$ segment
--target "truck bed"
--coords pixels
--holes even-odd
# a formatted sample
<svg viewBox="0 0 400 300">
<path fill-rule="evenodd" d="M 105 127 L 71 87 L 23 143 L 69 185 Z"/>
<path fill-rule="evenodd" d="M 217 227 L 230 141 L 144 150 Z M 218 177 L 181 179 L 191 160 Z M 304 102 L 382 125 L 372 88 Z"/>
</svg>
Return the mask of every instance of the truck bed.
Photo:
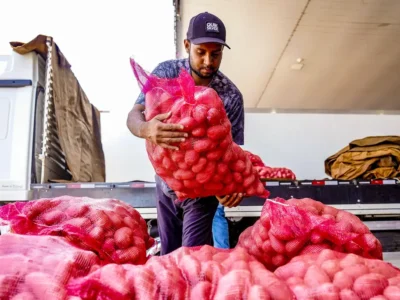
<svg viewBox="0 0 400 300">
<path fill-rule="evenodd" d="M 266 181 L 265 186 L 271 193 L 270 198 L 280 197 L 285 199 L 294 198 L 311 198 L 340 209 L 344 209 L 358 215 L 400 215 L 400 183 L 396 180 L 370 180 L 348 181 L 326 180 L 306 180 L 302 181 Z M 111 197 L 121 199 L 136 208 L 147 218 L 156 218 L 156 199 L 154 182 L 133 181 L 131 182 L 105 183 L 41 184 L 32 184 L 33 198 L 52 197 L 64 195 L 83 196 L 98 198 Z M 259 216 L 265 199 L 257 197 L 250 197 L 244 199 L 237 208 L 226 209 L 226 215 L 230 217 L 242 217 Z"/>
<path fill-rule="evenodd" d="M 397 180 L 348 181 L 326 180 L 306 180 L 302 181 L 265 181 L 266 188 L 271 192 L 270 198 L 281 197 L 287 199 L 292 198 L 312 198 L 334 207 L 348 211 L 360 217 L 381 242 L 383 246 L 385 260 L 400 268 L 400 184 Z M 99 198 L 111 197 L 116 198 L 128 203 L 137 209 L 146 220 L 157 219 L 155 188 L 155 182 L 132 181 L 134 182 L 104 183 L 45 184 L 35 184 L 31 186 L 34 199 L 66 195 Z M 225 216 L 233 220 L 232 224 L 251 219 L 253 223 L 260 215 L 265 199 L 257 197 L 250 197 L 244 199 L 238 207 L 225 209 Z M 247 226 L 252 223 L 246 222 Z"/>
</svg>

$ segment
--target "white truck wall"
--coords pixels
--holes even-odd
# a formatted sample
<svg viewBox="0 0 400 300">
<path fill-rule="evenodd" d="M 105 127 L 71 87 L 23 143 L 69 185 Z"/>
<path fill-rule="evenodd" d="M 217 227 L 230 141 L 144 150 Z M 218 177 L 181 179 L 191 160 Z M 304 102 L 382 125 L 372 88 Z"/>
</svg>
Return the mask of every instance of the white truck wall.
<svg viewBox="0 0 400 300">
<path fill-rule="evenodd" d="M 398 135 L 400 126 L 400 115 L 392 115 L 320 114 L 281 114 L 247 113 L 245 121 L 245 148 L 261 156 L 266 164 L 276 167 L 287 167 L 293 170 L 299 179 L 321 179 L 327 177 L 324 170 L 324 162 L 326 158 L 340 150 L 353 140 L 375 135 Z"/>
<path fill-rule="evenodd" d="M 32 53 L 23 56 L 13 53 L 13 55 L 0 55 L 0 80 L 32 80 L 32 86 L 0 88 L 0 201 L 7 200 L 14 200 L 27 199 L 30 186 L 30 178 L 32 151 L 34 112 L 35 97 L 37 84 L 42 80 L 41 84 L 44 85 L 43 78 L 39 78 L 38 61 L 38 56 Z"/>
<path fill-rule="evenodd" d="M 102 114 L 101 118 L 102 126 L 102 140 L 106 164 L 106 178 L 108 182 L 116 182 L 136 180 L 150 181 L 154 181 L 154 172 L 146 153 L 144 140 L 137 138 L 130 133 L 126 126 L 126 119 L 128 111 L 122 112 L 116 112 L 112 111 L 108 114 Z"/>
<path fill-rule="evenodd" d="M 276 167 L 280 166 L 291 168 L 299 179 L 321 179 L 327 177 L 324 171 L 324 160 L 344 147 L 353 140 L 373 135 L 398 135 L 398 128 L 400 128 L 400 116 L 396 115 L 312 114 L 246 113 L 245 120 L 245 148 L 261 156 L 266 164 Z M 137 180 L 154 181 L 154 171 L 147 157 L 143 141 L 132 136 L 127 129 L 110 139 L 105 140 L 104 144 L 106 156 L 107 180 L 112 182 L 119 181 Z M 103 118 L 103 128 L 107 127 L 107 122 L 113 123 L 122 121 L 113 120 L 111 115 Z"/>
</svg>

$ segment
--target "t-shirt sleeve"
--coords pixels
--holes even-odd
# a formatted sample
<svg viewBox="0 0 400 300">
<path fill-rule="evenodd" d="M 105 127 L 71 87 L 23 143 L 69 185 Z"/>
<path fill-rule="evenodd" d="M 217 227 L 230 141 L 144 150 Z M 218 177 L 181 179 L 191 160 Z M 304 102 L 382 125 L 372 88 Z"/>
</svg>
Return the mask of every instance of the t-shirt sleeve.
<svg viewBox="0 0 400 300">
<path fill-rule="evenodd" d="M 233 104 L 232 105 L 229 110 L 228 115 L 232 128 L 232 134 L 233 140 L 236 144 L 240 145 L 244 145 L 244 104 L 242 95 L 239 91 L 233 98 L 231 102 Z"/>
<path fill-rule="evenodd" d="M 151 74 L 161 78 L 170 78 L 171 76 L 169 68 L 164 63 L 160 63 L 151 73 Z M 141 92 L 135 103 L 136 104 L 140 104 L 145 105 L 145 95 Z"/>
</svg>

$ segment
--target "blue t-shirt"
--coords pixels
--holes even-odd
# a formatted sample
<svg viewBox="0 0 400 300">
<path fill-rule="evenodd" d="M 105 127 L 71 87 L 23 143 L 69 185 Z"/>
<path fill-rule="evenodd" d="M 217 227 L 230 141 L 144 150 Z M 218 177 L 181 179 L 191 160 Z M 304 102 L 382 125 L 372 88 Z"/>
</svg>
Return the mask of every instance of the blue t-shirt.
<svg viewBox="0 0 400 300">
<path fill-rule="evenodd" d="M 237 145 L 244 145 L 244 108 L 242 95 L 238 89 L 225 75 L 218 71 L 209 85 L 209 87 L 214 89 L 222 100 L 228 117 L 231 123 L 231 128 L 233 140 Z M 190 73 L 189 63 L 188 59 L 178 59 L 176 60 L 170 60 L 159 64 L 152 73 L 153 74 L 161 78 L 174 78 L 178 77 L 181 69 L 184 68 Z M 142 92 L 135 103 L 145 105 L 145 97 Z"/>
</svg>

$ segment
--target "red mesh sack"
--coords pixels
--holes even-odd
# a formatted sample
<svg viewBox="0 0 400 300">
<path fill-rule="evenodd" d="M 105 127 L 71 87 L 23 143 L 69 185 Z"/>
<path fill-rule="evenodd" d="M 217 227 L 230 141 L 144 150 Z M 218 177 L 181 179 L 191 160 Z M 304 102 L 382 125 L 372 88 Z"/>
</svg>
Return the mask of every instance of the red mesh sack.
<svg viewBox="0 0 400 300">
<path fill-rule="evenodd" d="M 287 168 L 279 167 L 281 168 L 273 168 L 265 165 L 261 158 L 257 155 L 254 154 L 249 151 L 245 151 L 250 160 L 257 171 L 261 179 L 282 179 L 295 180 L 296 176 L 293 171 Z"/>
<path fill-rule="evenodd" d="M 255 167 L 261 179 L 282 179 L 295 180 L 296 176 L 291 169 L 280 167 L 282 168 L 274 168 L 266 166 L 257 166 Z"/>
<path fill-rule="evenodd" d="M 257 166 L 261 167 L 265 166 L 264 162 L 262 160 L 259 155 L 254 154 L 249 151 L 245 150 L 245 152 L 248 156 L 253 165 L 253 166 L 257 167 Z"/>
<path fill-rule="evenodd" d="M 70 279 L 86 276 L 90 271 L 98 262 L 97 256 L 92 252 L 79 249 L 69 244 L 63 239 L 59 237 L 45 236 L 27 236 L 15 234 L 6 234 L 0 236 L 0 299 L 27 300 L 54 300 L 62 300 L 67 299 L 66 285 Z"/>
<path fill-rule="evenodd" d="M 177 299 L 197 300 L 214 299 L 218 300 L 227 299 L 247 299 L 251 300 L 270 299 L 279 299 L 283 300 L 292 299 L 292 293 L 284 283 L 277 279 L 275 275 L 241 249 L 228 250 L 218 249 L 208 246 L 191 248 L 183 247 L 167 255 L 159 257 L 153 257 L 144 265 L 139 266 L 123 265 L 108 265 L 85 277 L 70 282 L 68 289 L 70 295 L 79 296 L 82 300 L 97 299 Z"/>
<path fill-rule="evenodd" d="M 400 271 L 389 264 L 380 260 L 363 258 L 354 254 L 346 254 L 326 249 L 318 253 L 306 255 L 302 255 L 294 258 L 287 264 L 277 269 L 275 273 L 279 278 L 283 280 L 288 284 L 298 300 L 322 299 L 365 300 L 369 299 L 374 300 L 391 300 L 400 299 Z"/>
<path fill-rule="evenodd" d="M 141 264 L 146 262 L 146 249 L 150 248 L 154 241 L 148 234 L 146 222 L 135 209 L 120 200 L 112 199 L 97 199 L 64 196 L 55 198 L 47 198 L 21 203 L 14 203 L 6 205 L 0 208 L 0 217 L 3 223 L 8 223 L 12 232 L 21 234 L 38 235 L 50 235 L 63 236 L 75 246 L 96 252 L 102 260 L 102 263 L 126 263 Z"/>
<path fill-rule="evenodd" d="M 245 152 L 233 141 L 231 133 L 231 126 L 222 101 L 213 89 L 194 85 L 194 81 L 188 72 L 182 70 L 178 78 L 171 79 L 159 78 L 153 75 L 149 75 L 131 58 L 131 65 L 140 87 L 144 94 L 146 107 L 145 114 L 146 121 L 150 120 L 159 114 L 171 112 L 171 116 L 163 122 L 182 124 L 188 135 L 185 141 L 177 144 L 179 150 L 165 149 L 146 140 L 146 149 L 150 160 L 156 172 L 176 194 L 179 200 L 190 198 L 204 197 L 217 195 L 222 196 L 234 193 L 244 193 L 249 196 L 255 195 L 266 198 L 269 194 L 260 180 L 257 172 Z"/>
<path fill-rule="evenodd" d="M 286 201 L 280 198 L 272 200 L 267 200 L 262 210 L 260 219 L 254 225 L 249 227 L 240 235 L 238 245 L 245 248 L 270 270 L 274 269 L 285 264 L 296 255 L 318 252 L 324 249 L 331 249 L 341 252 L 354 253 L 367 258 L 382 259 L 382 247 L 379 241 L 359 218 L 345 211 L 339 210 L 311 199 L 293 199 Z"/>
</svg>

